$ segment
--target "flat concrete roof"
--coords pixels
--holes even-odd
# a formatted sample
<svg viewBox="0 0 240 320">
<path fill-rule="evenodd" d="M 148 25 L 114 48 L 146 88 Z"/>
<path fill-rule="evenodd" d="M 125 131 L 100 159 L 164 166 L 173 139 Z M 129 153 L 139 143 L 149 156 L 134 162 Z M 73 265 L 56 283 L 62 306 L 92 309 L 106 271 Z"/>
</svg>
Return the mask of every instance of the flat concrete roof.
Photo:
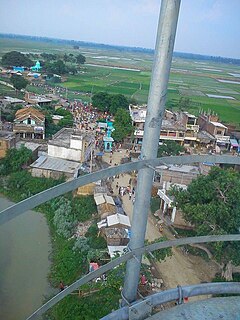
<svg viewBox="0 0 240 320">
<path fill-rule="evenodd" d="M 58 131 L 55 135 L 53 135 L 52 139 L 47 142 L 51 145 L 54 145 L 61 146 L 69 148 L 70 146 L 70 140 L 73 135 L 73 139 L 84 138 L 85 140 L 89 140 L 93 139 L 94 136 L 81 131 L 77 131 L 72 128 L 62 128 L 62 129 Z"/>
</svg>

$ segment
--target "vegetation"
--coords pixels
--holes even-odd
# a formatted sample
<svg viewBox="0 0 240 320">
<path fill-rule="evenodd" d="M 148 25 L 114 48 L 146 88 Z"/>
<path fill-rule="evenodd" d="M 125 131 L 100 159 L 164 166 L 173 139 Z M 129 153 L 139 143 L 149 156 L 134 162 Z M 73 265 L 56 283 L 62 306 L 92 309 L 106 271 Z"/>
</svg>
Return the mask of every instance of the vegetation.
<svg viewBox="0 0 240 320">
<path fill-rule="evenodd" d="M 5 53 L 2 57 L 2 61 L 1 61 L 3 66 L 8 67 L 18 66 L 23 67 L 21 66 L 27 67 L 31 67 L 33 64 L 33 62 L 25 55 L 19 52 L 15 51 Z"/>
<path fill-rule="evenodd" d="M 92 102 L 93 106 L 97 108 L 100 111 L 105 112 L 109 112 L 112 114 L 116 114 L 119 108 L 120 109 L 128 109 L 129 103 L 128 99 L 123 95 L 121 94 L 112 95 L 105 92 L 101 92 L 94 94 L 92 98 Z"/>
<path fill-rule="evenodd" d="M 160 209 L 160 204 L 161 200 L 159 196 L 155 197 L 153 197 L 151 198 L 150 207 L 151 211 L 153 214 L 158 210 Z"/>
<path fill-rule="evenodd" d="M 50 73 L 61 75 L 68 73 L 68 69 L 64 62 L 61 60 L 56 60 L 58 61 L 51 62 L 47 62 L 44 67 L 47 72 Z"/>
<path fill-rule="evenodd" d="M 240 218 L 239 215 L 240 201 L 239 197 L 240 189 L 240 174 L 232 169 L 226 170 L 217 167 L 213 167 L 207 176 L 200 176 L 196 179 L 192 181 L 187 190 L 173 188 L 172 192 L 175 197 L 177 206 L 182 210 L 184 218 L 191 223 L 195 227 L 196 235 L 210 235 L 231 234 L 235 234 L 239 233 Z M 237 242 L 224 242 L 209 244 L 209 247 L 212 249 L 215 259 L 224 266 L 223 269 L 229 271 L 231 263 L 238 266 L 240 263 L 240 255 L 239 257 L 240 244 Z M 226 276 L 229 280 L 232 277 L 231 272 Z"/>
<path fill-rule="evenodd" d="M 160 147 L 159 145 L 157 156 L 159 157 L 168 156 L 172 156 L 179 155 L 180 153 L 185 151 L 185 148 L 178 143 L 174 141 L 166 140 Z"/>
<path fill-rule="evenodd" d="M 164 248 L 162 249 L 153 251 L 152 254 L 154 258 L 158 261 L 163 261 L 168 257 L 172 256 L 172 249 L 170 248 Z M 166 239 L 168 238 L 162 237 L 158 239 L 153 240 L 155 241 L 150 242 L 147 240 L 145 241 L 145 245 L 148 245 L 153 244 L 159 242 L 163 242 L 169 239 Z M 147 254 L 147 257 L 151 260 L 152 255 Z"/>
<path fill-rule="evenodd" d="M 81 55 L 83 54 L 78 54 L 76 57 L 76 62 L 79 64 L 84 64 L 86 60 L 85 56 Z"/>
<path fill-rule="evenodd" d="M 0 160 L 0 175 L 8 175 L 8 174 L 16 172 L 22 169 L 23 166 L 28 164 L 31 161 L 32 157 L 32 151 L 27 148 L 21 145 L 20 149 L 8 149 L 4 158 Z"/>
<path fill-rule="evenodd" d="M 73 125 L 73 116 L 71 112 L 67 110 L 63 109 L 54 110 L 52 107 L 42 107 L 41 109 L 45 108 L 44 109 L 45 113 L 45 127 L 46 137 L 50 137 L 60 130 L 61 128 L 66 127 L 72 127 Z M 64 117 L 58 122 L 58 124 L 54 124 L 52 117 L 54 115 L 60 115 Z"/>
<path fill-rule="evenodd" d="M 115 141 L 118 142 L 122 141 L 124 138 L 132 134 L 134 129 L 132 125 L 131 117 L 130 116 L 128 111 L 123 109 L 118 109 L 118 110 L 116 113 L 114 120 L 114 126 L 115 130 L 112 135 Z"/>
<path fill-rule="evenodd" d="M 18 75 L 12 75 L 10 79 L 11 82 L 15 89 L 18 90 L 25 89 L 29 82 L 22 76 Z"/>
</svg>

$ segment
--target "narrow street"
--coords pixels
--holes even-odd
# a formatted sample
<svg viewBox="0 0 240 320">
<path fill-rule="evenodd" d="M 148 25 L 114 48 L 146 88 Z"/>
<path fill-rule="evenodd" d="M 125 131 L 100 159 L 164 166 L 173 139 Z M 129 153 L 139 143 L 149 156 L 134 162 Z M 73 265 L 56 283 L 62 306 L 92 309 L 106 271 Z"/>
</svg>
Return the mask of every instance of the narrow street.
<svg viewBox="0 0 240 320">
<path fill-rule="evenodd" d="M 205 261 L 203 258 L 196 256 L 184 254 L 179 248 L 173 248 L 173 255 L 162 262 L 156 262 L 156 266 L 163 280 L 165 288 L 173 288 L 179 285 L 188 285 L 211 281 L 217 271 L 216 264 L 211 261 Z M 146 239 L 152 241 L 161 237 L 162 235 L 159 231 L 156 219 L 150 212 L 149 215 L 146 234 Z M 126 187 L 129 185 L 129 181 L 131 177 L 128 173 L 123 175 L 120 175 L 118 179 L 115 178 L 112 185 L 114 194 L 118 196 L 118 188 L 116 188 L 117 182 L 119 187 L 122 186 Z M 129 196 L 127 194 L 122 197 L 123 207 L 128 216 L 132 221 L 133 205 L 132 200 L 129 200 Z M 123 149 L 122 152 L 114 152 L 112 156 L 112 161 L 111 165 L 119 164 L 122 157 L 127 153 Z M 174 239 L 174 237 L 169 230 L 164 229 L 163 234 L 165 236 L 169 239 Z M 106 162 L 110 164 L 110 154 L 104 154 L 103 159 Z"/>
</svg>

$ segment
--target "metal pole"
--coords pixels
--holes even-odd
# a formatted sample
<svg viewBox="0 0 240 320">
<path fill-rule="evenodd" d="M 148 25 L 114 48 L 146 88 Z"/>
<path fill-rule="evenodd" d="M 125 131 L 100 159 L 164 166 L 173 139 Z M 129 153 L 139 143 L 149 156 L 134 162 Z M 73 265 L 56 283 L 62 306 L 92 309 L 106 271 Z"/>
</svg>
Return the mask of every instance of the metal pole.
<svg viewBox="0 0 240 320">
<path fill-rule="evenodd" d="M 153 159 L 157 157 L 157 152 L 159 144 L 159 140 L 161 125 L 165 110 L 165 104 L 173 50 L 180 4 L 181 0 L 162 0 L 158 28 L 153 68 L 148 101 L 147 115 L 146 117 L 144 135 L 141 156 L 142 159 Z M 129 245 L 130 250 L 142 247 L 144 244 L 150 201 L 154 170 L 150 168 L 142 168 L 138 174 L 138 181 L 136 193 L 136 199 L 133 212 L 132 229 L 132 236 Z M 122 304 L 126 305 L 126 300 L 130 303 L 136 300 L 140 269 L 141 265 L 141 255 L 128 261 L 126 271 L 124 286 L 122 294 L 124 298 Z"/>
</svg>

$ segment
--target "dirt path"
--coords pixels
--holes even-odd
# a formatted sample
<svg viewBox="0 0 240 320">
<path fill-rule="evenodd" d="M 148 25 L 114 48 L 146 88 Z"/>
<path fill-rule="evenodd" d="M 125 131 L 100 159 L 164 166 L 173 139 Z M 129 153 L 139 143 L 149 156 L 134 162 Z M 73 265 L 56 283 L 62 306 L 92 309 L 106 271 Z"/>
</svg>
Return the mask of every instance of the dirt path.
<svg viewBox="0 0 240 320">
<path fill-rule="evenodd" d="M 218 270 L 216 264 L 212 262 L 207 262 L 200 257 L 183 254 L 180 248 L 173 248 L 173 255 L 162 262 L 157 262 L 156 265 L 160 274 L 164 282 L 164 286 L 167 288 L 173 288 L 179 285 L 187 285 L 210 281 Z M 146 239 L 152 241 L 162 236 L 157 225 L 155 218 L 149 213 L 146 235 Z M 131 221 L 132 220 L 133 204 L 131 199 L 130 201 L 128 195 L 124 195 L 122 198 L 123 204 L 123 208 L 128 215 Z M 117 195 L 116 182 L 120 186 L 128 186 L 130 177 L 128 174 L 124 174 L 113 182 L 113 190 Z M 125 151 L 121 152 L 123 153 L 115 152 L 112 157 L 112 166 L 116 163 L 120 163 L 120 159 L 125 155 Z M 163 234 L 170 239 L 174 239 L 173 235 L 168 230 L 164 230 Z M 108 153 L 103 160 L 109 163 L 110 159 L 110 155 Z"/>
</svg>

